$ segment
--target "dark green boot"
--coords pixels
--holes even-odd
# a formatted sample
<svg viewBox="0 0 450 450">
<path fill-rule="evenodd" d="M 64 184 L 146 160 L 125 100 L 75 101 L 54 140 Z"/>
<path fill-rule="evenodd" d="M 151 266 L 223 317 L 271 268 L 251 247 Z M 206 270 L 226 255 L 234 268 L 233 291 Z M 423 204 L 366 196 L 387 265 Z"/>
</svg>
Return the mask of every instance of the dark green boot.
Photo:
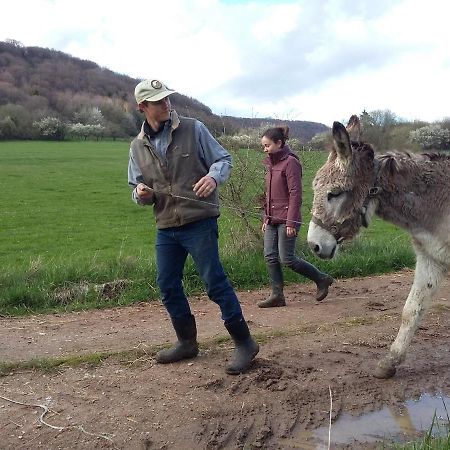
<svg viewBox="0 0 450 450">
<path fill-rule="evenodd" d="M 197 340 L 197 332 L 195 319 L 193 315 L 189 317 L 180 319 L 171 318 L 178 340 L 176 344 L 170 348 L 159 351 L 156 355 L 156 361 L 162 364 L 171 363 L 185 359 L 197 357 L 199 350 Z"/>
<path fill-rule="evenodd" d="M 243 317 L 241 317 L 230 322 L 225 322 L 225 326 L 232 338 L 235 344 L 235 348 L 232 361 L 228 365 L 225 370 L 227 374 L 231 374 L 235 375 L 245 373 L 251 365 L 253 360 L 259 351 L 259 346 L 255 340 L 251 337 L 247 324 Z"/>
<path fill-rule="evenodd" d="M 334 281 L 334 279 L 330 276 L 328 274 L 324 274 L 324 275 L 320 280 L 316 282 L 317 286 L 316 299 L 318 301 L 322 301 L 328 294 L 328 289 Z"/>
<path fill-rule="evenodd" d="M 267 268 L 272 289 L 272 293 L 267 299 L 262 301 L 258 303 L 258 307 L 263 308 L 275 307 L 279 307 L 286 306 L 285 298 L 283 292 L 283 276 L 281 266 L 279 263 L 268 263 Z"/>
<path fill-rule="evenodd" d="M 315 282 L 317 286 L 316 296 L 315 297 L 317 301 L 322 301 L 328 294 L 328 287 L 335 281 L 332 277 L 325 273 L 323 273 L 319 270 L 313 265 L 306 261 L 300 258 L 296 258 L 296 260 L 289 264 L 288 267 L 295 271 L 295 272 L 304 276 Z"/>
</svg>

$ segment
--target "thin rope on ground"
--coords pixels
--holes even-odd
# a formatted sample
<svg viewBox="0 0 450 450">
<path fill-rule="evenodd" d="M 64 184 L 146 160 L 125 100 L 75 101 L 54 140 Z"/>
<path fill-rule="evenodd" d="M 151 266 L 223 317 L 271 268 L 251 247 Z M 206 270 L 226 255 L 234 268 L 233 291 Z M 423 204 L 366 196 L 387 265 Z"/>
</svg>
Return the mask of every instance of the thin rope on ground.
<svg viewBox="0 0 450 450">
<path fill-rule="evenodd" d="M 328 439 L 328 450 L 330 450 L 331 442 L 331 431 L 332 417 L 332 413 L 333 403 L 331 387 L 329 385 L 330 404 L 329 422 Z"/>
<path fill-rule="evenodd" d="M 44 420 L 44 416 L 49 412 L 49 408 L 45 405 L 37 404 L 29 404 L 14 400 L 8 398 L 3 396 L 0 396 L 0 398 L 6 401 L 16 404 L 28 407 L 33 407 L 42 408 L 43 410 L 42 414 L 40 415 L 39 420 L 42 424 L 56 430 L 61 431 L 65 428 L 63 427 L 55 426 L 48 423 Z"/>
<path fill-rule="evenodd" d="M 33 404 L 25 403 L 5 397 L 0 395 L 0 399 L 16 404 L 27 407 L 34 407 L 43 409 L 43 411 L 39 418 L 39 422 L 46 426 L 61 432 L 65 430 L 74 429 L 79 430 L 85 434 L 91 436 L 98 438 L 102 438 L 107 440 L 113 443 L 112 438 L 105 433 L 99 434 L 91 433 L 85 430 L 82 425 L 57 426 L 50 424 L 44 420 L 45 415 L 50 411 L 47 405 L 37 404 Z"/>
</svg>

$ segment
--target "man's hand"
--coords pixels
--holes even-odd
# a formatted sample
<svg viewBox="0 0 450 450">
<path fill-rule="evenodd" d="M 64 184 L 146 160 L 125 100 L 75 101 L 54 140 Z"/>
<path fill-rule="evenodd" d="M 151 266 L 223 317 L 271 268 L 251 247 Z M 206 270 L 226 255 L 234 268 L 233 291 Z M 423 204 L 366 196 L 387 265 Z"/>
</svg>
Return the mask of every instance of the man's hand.
<svg viewBox="0 0 450 450">
<path fill-rule="evenodd" d="M 193 190 L 195 194 L 199 197 L 206 197 L 212 194 L 216 188 L 217 186 L 216 182 L 213 177 L 206 176 L 202 178 L 199 181 L 193 185 Z"/>
<path fill-rule="evenodd" d="M 144 201 L 151 201 L 153 198 L 154 193 L 153 189 L 142 183 L 139 183 L 136 188 L 136 193 L 140 200 Z"/>
</svg>

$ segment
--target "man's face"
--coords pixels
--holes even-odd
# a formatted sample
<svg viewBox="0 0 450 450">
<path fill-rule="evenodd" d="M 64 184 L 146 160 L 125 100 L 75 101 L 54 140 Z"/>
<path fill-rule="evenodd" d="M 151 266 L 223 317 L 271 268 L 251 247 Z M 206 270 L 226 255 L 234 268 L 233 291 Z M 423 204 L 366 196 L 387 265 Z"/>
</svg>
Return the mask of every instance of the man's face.
<svg viewBox="0 0 450 450">
<path fill-rule="evenodd" d="M 156 122 L 160 123 L 164 122 L 168 120 L 170 116 L 171 105 L 170 100 L 168 96 L 158 101 L 152 102 L 148 101 L 147 104 L 140 104 L 142 110 L 145 114 L 148 120 L 152 122 Z"/>
</svg>

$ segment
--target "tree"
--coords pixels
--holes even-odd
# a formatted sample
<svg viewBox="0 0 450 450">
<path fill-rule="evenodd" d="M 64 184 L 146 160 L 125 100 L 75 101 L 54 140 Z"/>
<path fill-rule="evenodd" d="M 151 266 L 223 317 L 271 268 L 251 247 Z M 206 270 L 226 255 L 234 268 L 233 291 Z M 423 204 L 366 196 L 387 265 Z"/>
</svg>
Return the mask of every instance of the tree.
<svg viewBox="0 0 450 450">
<path fill-rule="evenodd" d="M 98 124 L 94 125 L 78 123 L 73 124 L 68 124 L 68 131 L 72 137 L 77 138 L 83 138 L 86 140 L 89 138 L 93 138 L 100 139 L 104 135 L 106 128 L 102 125 Z"/>
<path fill-rule="evenodd" d="M 441 123 L 442 128 L 444 128 L 450 131 L 450 117 L 447 117 L 443 119 Z"/>
<path fill-rule="evenodd" d="M 84 124 L 85 125 L 99 125 L 103 124 L 104 120 L 103 115 L 101 111 L 98 107 L 83 107 L 80 111 L 75 113 L 74 116 L 75 122 Z"/>
<path fill-rule="evenodd" d="M 435 124 L 431 125 L 425 126 L 411 132 L 410 137 L 411 141 L 418 143 L 423 149 L 448 150 L 450 149 L 450 130 L 441 127 L 440 125 Z"/>
<path fill-rule="evenodd" d="M 374 110 L 369 113 L 364 110 L 359 117 L 362 127 L 362 140 L 370 143 L 379 149 L 386 150 L 391 149 L 392 145 L 392 132 L 398 122 L 398 119 L 394 113 L 389 110 Z"/>
<path fill-rule="evenodd" d="M 326 150 L 330 145 L 332 141 L 332 137 L 330 132 L 321 132 L 323 133 L 318 133 L 307 143 L 306 148 L 310 150 L 321 151 Z"/>
<path fill-rule="evenodd" d="M 86 140 L 88 136 L 89 132 L 88 130 L 88 126 L 85 125 L 81 123 L 72 123 L 68 125 L 68 131 L 71 136 L 76 139 L 84 138 Z"/>
<path fill-rule="evenodd" d="M 103 136 L 105 132 L 105 128 L 103 125 L 97 124 L 93 124 L 95 125 L 89 125 L 90 136 L 95 137 L 97 141 L 98 140 L 103 137 Z"/>
<path fill-rule="evenodd" d="M 6 43 L 18 48 L 22 48 L 23 46 L 23 45 L 20 41 L 8 38 L 4 40 Z"/>
<path fill-rule="evenodd" d="M 32 117 L 30 112 L 22 106 L 8 103 L 8 104 L 0 106 L 0 138 L 3 139 L 32 138 Z"/>
<path fill-rule="evenodd" d="M 57 117 L 52 117 L 48 116 L 38 121 L 33 122 L 33 126 L 38 130 L 41 136 L 47 138 L 57 140 L 64 140 L 66 134 L 67 128 L 66 124 Z"/>
<path fill-rule="evenodd" d="M 17 128 L 15 123 L 10 116 L 6 116 L 2 118 L 0 118 L 0 139 L 11 139 L 15 137 L 17 133 Z"/>
</svg>

